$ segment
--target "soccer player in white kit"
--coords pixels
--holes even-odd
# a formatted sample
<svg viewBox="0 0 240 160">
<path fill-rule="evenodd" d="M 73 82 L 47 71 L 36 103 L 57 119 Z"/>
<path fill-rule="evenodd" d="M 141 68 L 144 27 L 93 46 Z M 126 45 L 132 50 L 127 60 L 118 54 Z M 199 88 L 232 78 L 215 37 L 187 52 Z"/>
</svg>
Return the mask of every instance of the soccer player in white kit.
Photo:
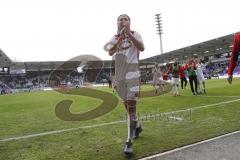
<svg viewBox="0 0 240 160">
<path fill-rule="evenodd" d="M 160 86 L 160 82 L 161 72 L 160 68 L 157 63 L 156 63 L 152 71 L 153 75 L 153 85 L 155 89 L 155 93 L 157 93 L 159 90 Z"/>
<path fill-rule="evenodd" d="M 112 39 L 106 44 L 104 48 L 108 48 L 108 51 L 110 56 L 114 56 L 115 62 L 115 77 L 116 89 L 118 94 L 122 100 L 124 104 L 128 114 L 128 137 L 125 146 L 124 151 L 127 155 L 133 153 L 132 144 L 133 139 L 138 137 L 142 129 L 137 117 L 136 110 L 136 104 L 139 99 L 140 87 L 140 80 L 139 59 L 139 55 L 140 51 L 144 51 L 144 47 L 143 42 L 141 36 L 138 32 L 130 30 L 130 19 L 128 15 L 124 14 L 118 17 L 117 21 L 118 27 L 118 31 L 117 35 L 114 35 Z"/>
<path fill-rule="evenodd" d="M 197 93 L 201 94 L 202 93 L 201 90 L 201 85 L 202 83 L 202 88 L 205 95 L 206 93 L 206 87 L 205 78 L 203 74 L 204 65 L 202 64 L 200 59 L 196 59 L 196 73 L 197 77 L 198 89 Z"/>
<path fill-rule="evenodd" d="M 180 64 L 179 66 L 178 62 L 175 62 L 171 65 L 170 70 L 171 72 L 173 77 L 172 78 L 173 90 L 173 94 L 174 96 L 178 96 L 180 95 L 179 92 L 179 81 L 180 77 L 179 79 L 180 75 Z"/>
</svg>

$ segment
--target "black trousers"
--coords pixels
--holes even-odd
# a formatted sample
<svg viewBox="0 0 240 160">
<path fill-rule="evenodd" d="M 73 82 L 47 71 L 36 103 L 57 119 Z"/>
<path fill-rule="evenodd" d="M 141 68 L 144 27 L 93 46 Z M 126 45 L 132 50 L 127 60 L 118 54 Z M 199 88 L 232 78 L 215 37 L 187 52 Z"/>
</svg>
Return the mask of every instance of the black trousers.
<svg viewBox="0 0 240 160">
<path fill-rule="evenodd" d="M 197 76 L 189 76 L 189 80 L 192 93 L 194 93 L 194 89 L 193 84 L 194 83 L 195 88 L 195 92 L 197 92 Z"/>
<path fill-rule="evenodd" d="M 187 81 L 185 77 L 184 77 L 182 78 L 181 79 L 181 87 L 183 90 L 183 81 L 184 83 L 185 88 L 187 84 Z"/>
</svg>

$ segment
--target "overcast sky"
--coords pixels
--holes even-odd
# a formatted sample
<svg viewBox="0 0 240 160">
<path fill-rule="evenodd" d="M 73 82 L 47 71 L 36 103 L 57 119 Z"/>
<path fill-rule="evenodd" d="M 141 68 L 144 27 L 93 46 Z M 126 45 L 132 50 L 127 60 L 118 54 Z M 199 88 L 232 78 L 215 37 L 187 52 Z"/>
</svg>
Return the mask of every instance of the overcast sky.
<svg viewBox="0 0 240 160">
<path fill-rule="evenodd" d="M 103 50 L 103 45 L 116 33 L 117 25 L 116 20 L 119 15 L 125 13 L 131 17 L 131 29 L 139 32 L 142 36 L 145 46 L 145 50 L 140 56 L 141 59 L 153 56 L 160 53 L 159 38 L 156 33 L 155 18 L 156 13 L 162 13 L 163 29 L 163 50 L 166 52 L 221 36 L 240 31 L 240 0 L 228 0 L 226 1 L 214 0 L 121 0 L 33 0 L 0 0 L 0 47 L 12 60 L 23 61 L 65 61 L 78 55 L 91 54 L 105 60 L 112 58 Z"/>
</svg>

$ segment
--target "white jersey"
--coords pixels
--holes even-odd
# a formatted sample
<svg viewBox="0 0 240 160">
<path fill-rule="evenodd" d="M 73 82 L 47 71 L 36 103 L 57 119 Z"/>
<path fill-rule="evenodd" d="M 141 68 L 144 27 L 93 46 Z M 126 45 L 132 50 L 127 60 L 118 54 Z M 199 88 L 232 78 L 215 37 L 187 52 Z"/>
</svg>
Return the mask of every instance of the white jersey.
<svg viewBox="0 0 240 160">
<path fill-rule="evenodd" d="M 133 45 L 131 41 L 128 40 L 128 38 L 125 38 L 123 41 L 123 43 L 128 46 L 125 46 L 125 50 L 122 46 L 121 48 L 121 44 L 120 45 L 119 47 L 118 45 L 119 51 L 115 53 L 115 57 L 116 55 L 117 54 L 123 54 L 127 56 L 127 62 L 130 63 L 138 63 L 139 55 L 139 50 L 137 50 L 137 48 Z M 136 32 L 133 32 L 133 36 L 140 42 L 143 44 L 143 41 L 141 36 L 138 32 L 134 31 Z M 115 34 L 115 37 L 114 35 L 110 41 L 110 43 L 114 43 L 113 44 L 117 43 L 118 38 Z M 124 44 L 122 44 L 123 46 Z"/>
<path fill-rule="evenodd" d="M 160 80 L 159 82 L 159 78 L 161 77 L 161 71 L 159 67 L 154 67 L 152 71 L 153 73 L 153 84 L 159 84 Z"/>
<path fill-rule="evenodd" d="M 122 40 L 118 46 L 118 51 L 114 54 L 113 58 L 115 61 L 115 77 L 116 89 L 118 94 L 123 101 L 130 100 L 139 100 L 140 82 L 139 58 L 139 51 L 130 40 L 127 36 L 126 38 Z M 136 32 L 132 32 L 132 34 L 139 42 L 143 43 L 142 39 L 140 34 Z M 119 36 L 114 36 L 109 43 L 116 44 L 119 38 Z"/>
<path fill-rule="evenodd" d="M 157 69 L 155 66 L 152 71 L 153 73 L 153 75 L 155 75 L 159 77 L 161 77 L 161 70 L 158 66 Z"/>
<path fill-rule="evenodd" d="M 196 73 L 197 77 L 200 82 L 205 81 L 205 79 L 203 73 L 204 66 L 201 64 L 197 64 L 196 69 Z"/>
<path fill-rule="evenodd" d="M 135 78 L 140 77 L 140 73 L 138 64 L 139 62 L 139 51 L 132 43 L 127 36 L 118 46 L 118 50 L 119 49 L 114 55 L 113 58 L 115 61 L 115 75 L 116 81 L 131 79 Z M 135 38 L 140 42 L 143 43 L 141 35 L 137 32 L 136 31 L 132 33 Z M 110 41 L 110 43 L 117 43 L 117 41 L 119 37 L 118 36 L 114 36 Z"/>
<path fill-rule="evenodd" d="M 178 77 L 179 78 L 172 77 L 172 84 L 176 85 L 180 84 L 179 83 L 180 78 Z"/>
</svg>

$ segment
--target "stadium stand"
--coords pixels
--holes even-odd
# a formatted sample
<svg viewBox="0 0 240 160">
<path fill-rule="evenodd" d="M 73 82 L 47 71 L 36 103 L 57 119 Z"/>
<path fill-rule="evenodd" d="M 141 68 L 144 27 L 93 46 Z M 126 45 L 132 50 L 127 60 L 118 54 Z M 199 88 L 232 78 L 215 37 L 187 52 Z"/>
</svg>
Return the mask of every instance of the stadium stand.
<svg viewBox="0 0 240 160">
<path fill-rule="evenodd" d="M 74 87 L 84 83 L 106 83 L 114 72 L 114 69 L 112 61 L 92 61 L 88 62 L 88 66 L 84 66 L 82 72 L 79 73 L 76 66 L 78 66 L 80 62 L 73 62 L 75 67 L 62 67 L 66 62 L 61 61 L 49 62 L 13 62 L 0 48 L 0 88 L 1 94 L 16 92 L 22 89 L 25 91 L 37 90 L 50 87 L 49 81 L 49 77 L 54 70 L 59 70 L 60 75 L 60 81 L 56 81 L 58 77 L 53 77 L 55 86 L 70 84 Z M 230 56 L 234 33 L 196 44 L 182 48 L 169 52 L 142 60 L 140 61 L 141 77 L 142 83 L 146 83 L 152 80 L 152 68 L 154 67 L 154 63 L 159 63 L 161 67 L 162 73 L 164 70 L 169 71 L 169 64 L 173 59 L 177 59 L 182 64 L 187 63 L 187 61 L 197 55 L 205 64 L 204 74 L 206 78 L 212 78 L 223 77 L 227 75 L 228 64 Z M 240 64 L 234 71 L 234 75 L 240 75 Z M 168 74 L 169 80 L 172 76 Z M 96 66 L 102 66 L 100 67 L 94 67 Z"/>
</svg>

